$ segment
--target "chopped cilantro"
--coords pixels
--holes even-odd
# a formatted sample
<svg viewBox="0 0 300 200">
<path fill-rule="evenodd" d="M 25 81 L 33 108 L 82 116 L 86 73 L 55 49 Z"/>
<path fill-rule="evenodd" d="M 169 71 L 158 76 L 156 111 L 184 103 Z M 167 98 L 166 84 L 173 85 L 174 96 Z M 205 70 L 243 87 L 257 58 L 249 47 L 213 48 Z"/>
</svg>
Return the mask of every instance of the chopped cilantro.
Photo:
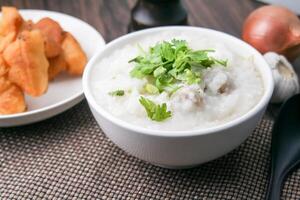
<svg viewBox="0 0 300 200">
<path fill-rule="evenodd" d="M 151 84 L 150 85 L 149 83 L 145 85 L 145 91 L 150 94 L 158 94 L 159 93 L 159 89 L 155 86 Z"/>
<path fill-rule="evenodd" d="M 193 71 L 189 69 L 185 69 L 184 73 L 182 73 L 183 77 L 183 79 L 187 84 L 192 85 L 190 84 L 195 84 L 199 83 L 201 79 L 200 80 L 200 76 L 199 73 L 193 72 Z"/>
<path fill-rule="evenodd" d="M 116 90 L 108 93 L 110 94 L 108 95 L 115 96 L 124 96 L 125 92 L 124 90 Z"/>
<path fill-rule="evenodd" d="M 186 40 L 178 40 L 174 39 L 170 42 L 164 41 L 155 45 L 150 48 L 148 52 L 144 51 L 139 45 L 139 47 L 141 54 L 128 62 L 136 64 L 129 74 L 133 77 L 141 79 L 142 78 L 148 77 L 148 79 L 153 81 L 148 83 L 157 88 L 160 92 L 164 91 L 168 92 L 172 88 L 177 88 L 180 83 L 184 83 L 189 85 L 194 84 L 200 83 L 201 79 L 201 74 L 199 73 L 199 69 L 209 68 L 216 64 L 224 66 L 227 66 L 227 60 L 219 60 L 209 55 L 210 52 L 214 52 L 214 50 L 192 50 L 187 44 Z M 152 89 L 148 90 L 146 89 L 147 92 L 152 93 L 153 86 Z"/>
<path fill-rule="evenodd" d="M 164 103 L 160 105 L 155 104 L 154 102 L 149 99 L 145 98 L 142 95 L 139 100 L 139 101 L 141 104 L 145 109 L 149 118 L 154 121 L 159 121 L 157 122 L 163 121 L 168 118 L 171 117 L 171 111 L 167 111 L 167 107 L 166 103 Z"/>
</svg>

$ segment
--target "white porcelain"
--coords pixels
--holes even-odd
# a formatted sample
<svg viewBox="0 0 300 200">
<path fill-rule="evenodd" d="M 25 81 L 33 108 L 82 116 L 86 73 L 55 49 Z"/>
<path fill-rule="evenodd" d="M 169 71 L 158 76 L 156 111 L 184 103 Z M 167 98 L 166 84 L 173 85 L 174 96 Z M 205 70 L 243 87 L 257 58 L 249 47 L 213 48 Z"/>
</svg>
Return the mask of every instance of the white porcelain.
<svg viewBox="0 0 300 200">
<path fill-rule="evenodd" d="M 262 117 L 273 92 L 273 81 L 270 69 L 260 53 L 258 53 L 255 49 L 244 42 L 234 37 L 224 33 L 204 28 L 190 27 L 179 26 L 181 27 L 164 27 L 148 29 L 123 36 L 111 42 L 88 63 L 83 76 L 83 89 L 91 110 L 96 120 L 107 136 L 119 147 L 134 156 L 150 163 L 168 168 L 186 168 L 210 161 L 219 157 L 231 151 L 241 144 L 252 132 Z M 263 97 L 256 106 L 243 116 L 222 125 L 205 129 L 189 131 L 177 131 L 175 135 L 173 131 L 163 131 L 151 130 L 135 126 L 119 119 L 113 116 L 98 105 L 91 91 L 90 81 L 94 67 L 95 69 L 100 60 L 123 44 L 129 43 L 140 37 L 147 37 L 154 33 L 161 32 L 167 30 L 180 31 L 185 30 L 196 34 L 203 33 L 209 34 L 217 39 L 215 41 L 221 41 L 235 47 L 249 56 L 253 55 L 254 62 L 263 79 L 265 90 Z"/>
<path fill-rule="evenodd" d="M 62 74 L 53 81 L 49 83 L 49 87 L 47 93 L 40 97 L 34 97 L 26 96 L 26 101 L 29 109 L 24 113 L 9 115 L 0 115 L 0 127 L 8 127 L 29 124 L 49 118 L 62 112 L 70 108 L 78 103 L 83 99 L 82 78 L 80 77 L 69 76 L 66 74 Z M 59 22 L 63 29 L 72 33 L 87 54 L 88 60 L 106 44 L 102 36 L 92 27 L 85 22 L 74 17 L 56 12 L 40 10 L 19 10 L 24 19 L 31 19 L 35 22 L 44 17 L 49 17 Z"/>
</svg>

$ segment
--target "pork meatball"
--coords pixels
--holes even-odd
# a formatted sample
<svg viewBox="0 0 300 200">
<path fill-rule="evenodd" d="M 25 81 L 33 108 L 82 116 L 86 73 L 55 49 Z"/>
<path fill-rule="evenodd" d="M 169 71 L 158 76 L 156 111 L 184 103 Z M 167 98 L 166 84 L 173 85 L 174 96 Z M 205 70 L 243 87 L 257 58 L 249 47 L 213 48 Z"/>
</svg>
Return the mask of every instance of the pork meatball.
<svg viewBox="0 0 300 200">
<path fill-rule="evenodd" d="M 231 83 L 230 77 L 229 74 L 225 71 L 219 68 L 214 68 L 216 69 L 212 69 L 205 75 L 205 79 L 206 91 L 214 95 L 221 94 L 225 94 L 229 92 L 230 91 Z"/>
<path fill-rule="evenodd" d="M 171 104 L 174 109 L 174 110 L 178 110 L 182 112 L 189 112 L 201 109 L 201 108 L 203 105 L 203 90 L 197 85 L 190 85 L 192 86 L 187 86 L 183 87 L 173 94 L 171 98 Z"/>
</svg>

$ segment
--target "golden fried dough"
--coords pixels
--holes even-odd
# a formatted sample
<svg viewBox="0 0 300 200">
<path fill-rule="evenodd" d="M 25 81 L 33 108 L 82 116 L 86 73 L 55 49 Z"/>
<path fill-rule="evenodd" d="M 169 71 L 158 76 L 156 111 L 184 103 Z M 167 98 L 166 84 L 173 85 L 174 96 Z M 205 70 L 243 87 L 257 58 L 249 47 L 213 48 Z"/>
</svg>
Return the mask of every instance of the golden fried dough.
<svg viewBox="0 0 300 200">
<path fill-rule="evenodd" d="M 67 63 L 67 72 L 73 75 L 81 75 L 87 62 L 87 58 L 81 47 L 74 37 L 69 33 L 67 32 L 66 31 L 64 39 L 62 43 L 63 55 Z"/>
<path fill-rule="evenodd" d="M 0 77 L 6 75 L 9 69 L 2 56 L 1 54 L 0 56 Z"/>
<path fill-rule="evenodd" d="M 63 31 L 60 25 L 55 21 L 49 18 L 43 18 L 35 24 L 35 27 L 41 31 L 45 41 L 45 48 L 46 56 L 49 58 L 55 57 L 59 55 L 61 51 L 61 43 L 63 39 L 62 32 L 63 34 Z"/>
<path fill-rule="evenodd" d="M 25 30 L 30 31 L 32 31 L 34 28 L 34 24 L 32 20 L 27 20 L 26 22 L 25 20 L 20 28 L 19 32 L 21 33 L 21 32 Z"/>
<path fill-rule="evenodd" d="M 4 7 L 6 6 L 2 7 L 2 18 L 0 28 L 0 34 L 2 35 L 6 35 L 9 33 L 14 32 L 18 32 L 19 28 L 22 26 L 23 20 L 22 16 L 19 14 L 18 10 L 14 7 Z"/>
<path fill-rule="evenodd" d="M 7 46 L 15 40 L 15 38 L 16 34 L 12 32 L 5 36 L 1 36 L 0 34 L 0 53 L 2 53 Z"/>
<path fill-rule="evenodd" d="M 70 33 L 64 32 L 59 23 L 49 18 L 43 18 L 36 23 L 30 20 L 24 20 L 15 7 L 2 7 L 2 17 L 0 21 L 0 115 L 18 113 L 26 110 L 26 105 L 24 93 L 35 97 L 44 94 L 47 90 L 49 81 L 54 79 L 61 72 L 66 71 L 72 75 L 81 75 L 87 62 L 87 58 L 80 45 Z"/>
<path fill-rule="evenodd" d="M 54 58 L 47 59 L 49 60 L 49 65 L 48 74 L 49 80 L 52 80 L 59 74 L 63 71 L 66 70 L 67 64 L 62 54 L 60 54 L 60 55 Z"/>
<path fill-rule="evenodd" d="M 0 26 L 0 52 L 4 52 L 2 51 L 12 42 L 16 39 L 18 32 L 23 23 L 23 19 L 16 8 L 14 7 L 2 7 L 2 18 Z"/>
<path fill-rule="evenodd" d="M 10 44 L 5 50 L 3 54 L 4 60 L 8 64 L 10 68 L 8 76 L 9 80 L 16 84 L 26 93 L 32 96 L 39 96 L 45 93 L 47 89 L 48 85 L 48 70 L 49 64 L 47 59 L 45 55 L 43 38 L 41 32 L 38 30 L 34 30 L 30 31 L 24 31 L 18 36 L 17 40 Z"/>
<path fill-rule="evenodd" d="M 7 76 L 3 75 L 5 76 L 1 76 L 0 79 L 0 93 L 1 93 L 9 88 L 12 84 L 7 78 Z"/>
<path fill-rule="evenodd" d="M 0 115 L 11 114 L 23 112 L 26 110 L 26 105 L 23 93 L 19 87 L 7 80 L 5 76 L 1 76 L 3 77 L 0 77 Z"/>
<path fill-rule="evenodd" d="M 4 61 L 4 60 L 1 54 L 0 55 L 0 93 L 5 90 L 9 87 L 10 84 L 11 86 L 11 82 L 7 80 L 8 67 Z"/>
</svg>

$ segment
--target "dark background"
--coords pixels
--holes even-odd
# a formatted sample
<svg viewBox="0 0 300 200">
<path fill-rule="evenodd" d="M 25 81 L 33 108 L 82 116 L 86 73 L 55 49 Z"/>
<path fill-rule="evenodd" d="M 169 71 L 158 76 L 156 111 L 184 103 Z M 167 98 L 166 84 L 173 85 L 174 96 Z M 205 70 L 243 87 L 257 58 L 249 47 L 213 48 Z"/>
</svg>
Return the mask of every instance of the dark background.
<svg viewBox="0 0 300 200">
<path fill-rule="evenodd" d="M 136 1 L 134 0 L 1 0 L 0 5 L 12 5 L 17 7 L 20 9 L 43 9 L 61 12 L 75 16 L 87 22 L 96 28 L 104 37 L 107 42 L 108 42 L 122 35 L 127 33 L 127 28 L 130 18 L 130 10 L 134 5 Z M 185 7 L 188 11 L 190 25 L 195 26 L 200 26 L 215 29 L 226 32 L 239 37 L 241 32 L 242 25 L 244 20 L 250 12 L 262 4 L 252 0 L 184 0 L 183 2 Z"/>
</svg>

